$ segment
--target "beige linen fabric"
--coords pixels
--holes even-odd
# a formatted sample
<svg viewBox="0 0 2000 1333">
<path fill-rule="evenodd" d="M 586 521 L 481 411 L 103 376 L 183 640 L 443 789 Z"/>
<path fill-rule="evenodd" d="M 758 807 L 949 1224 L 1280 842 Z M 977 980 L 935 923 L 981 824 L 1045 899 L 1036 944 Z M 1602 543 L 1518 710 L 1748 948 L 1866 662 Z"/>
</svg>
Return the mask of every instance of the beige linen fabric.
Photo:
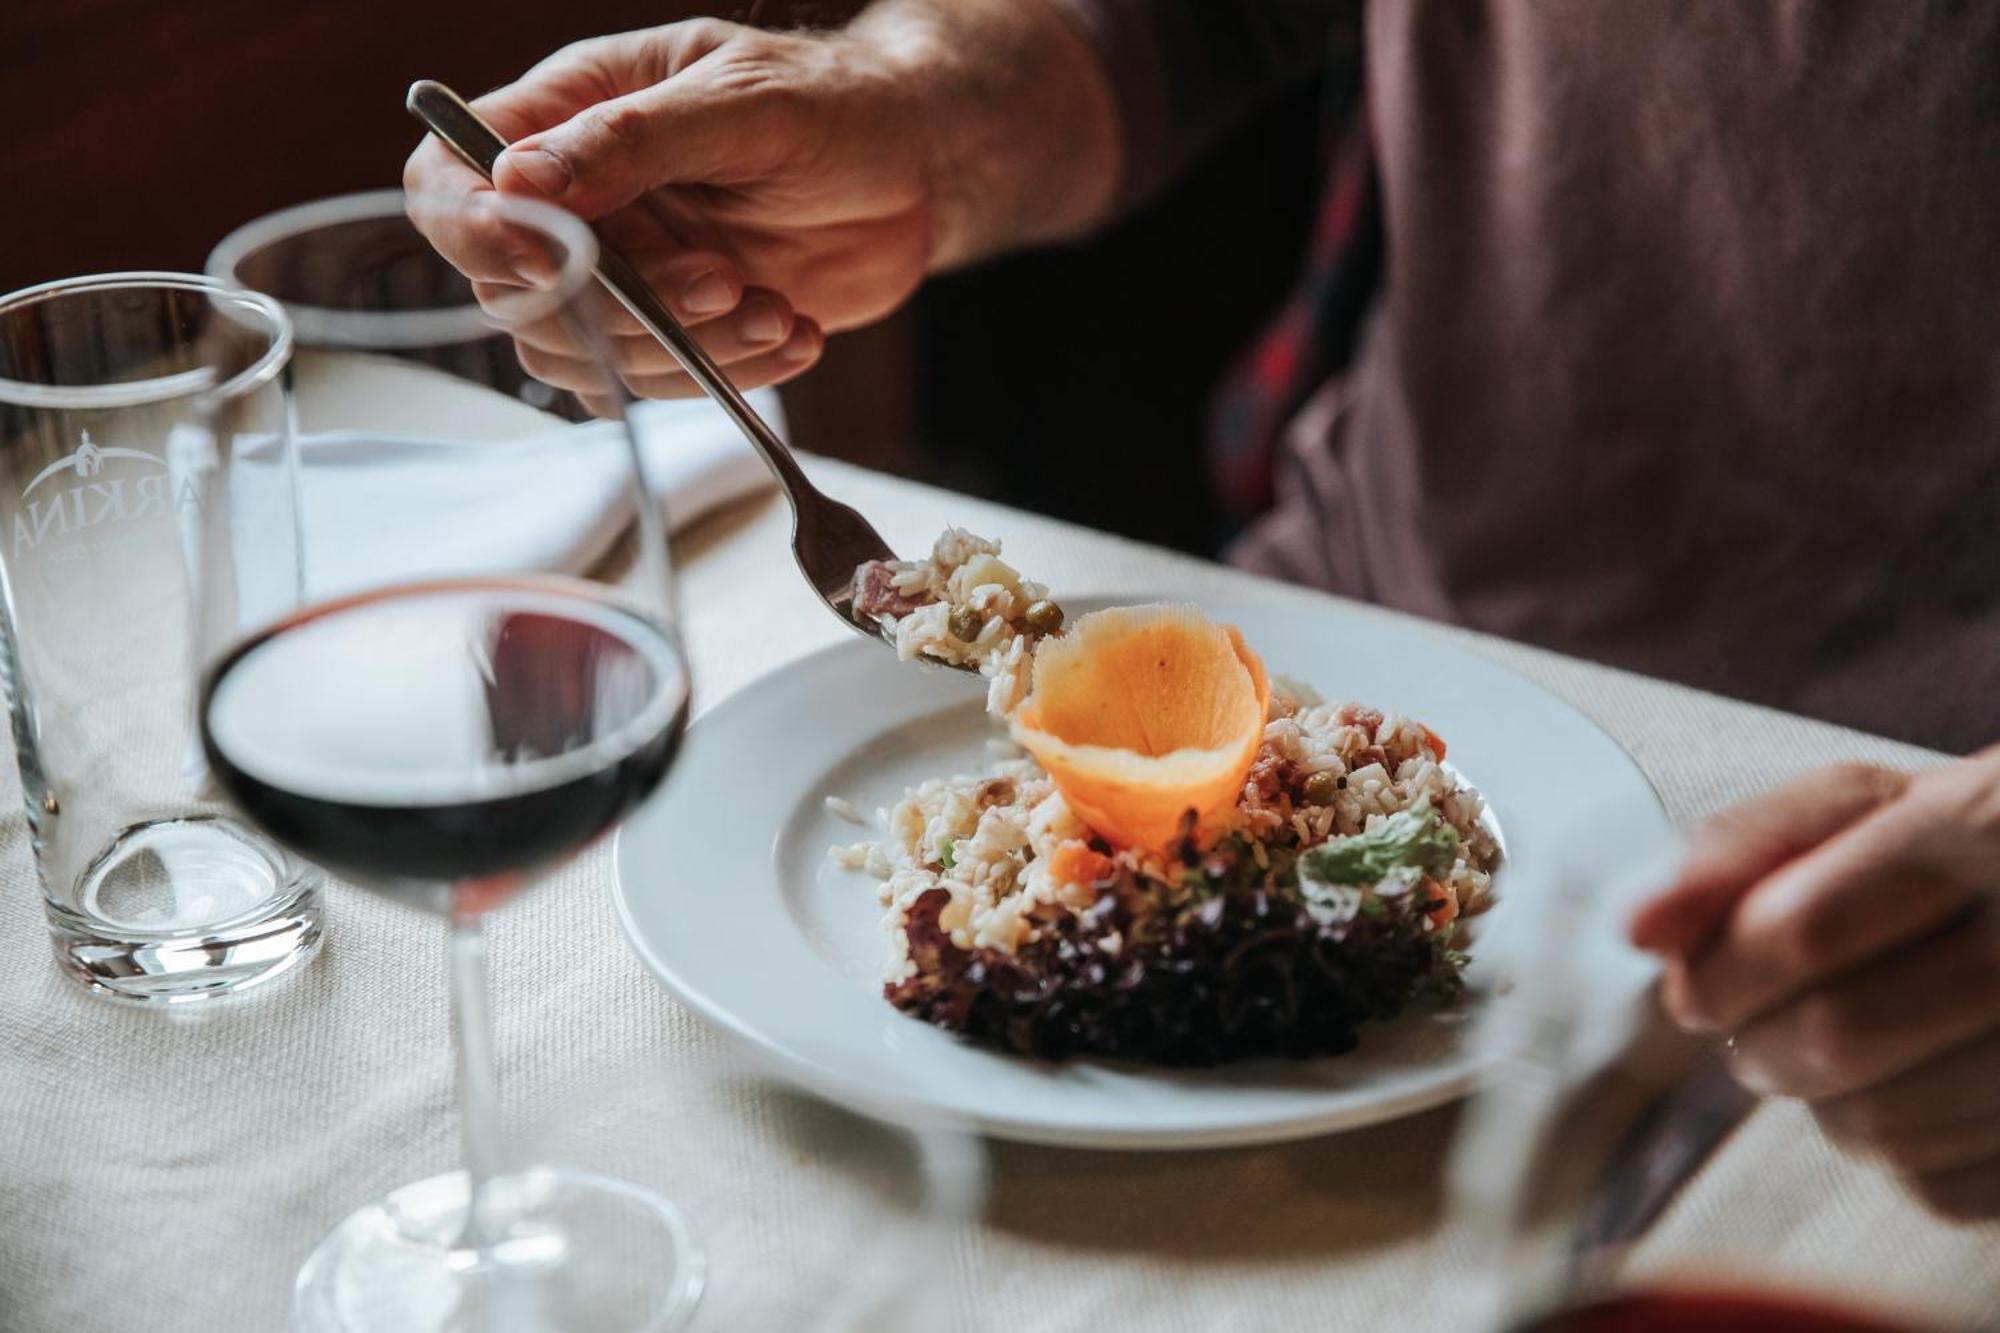
<svg viewBox="0 0 2000 1333">
<path fill-rule="evenodd" d="M 443 945 L 438 923 L 338 884 L 329 890 L 325 955 L 269 992 L 175 1016 L 126 1011 L 82 995 L 50 965 L 11 770 L 0 798 L 0 1330 L 226 1332 L 281 1328 L 293 1269 L 337 1217 L 392 1186 L 454 1164 Z M 1272 1148 L 1142 1156 L 997 1145 L 987 1223 L 945 1239 L 950 1253 L 913 1259 L 909 1277 L 935 1290 L 929 1325 L 946 1330 L 1448 1329 L 1467 1246 L 1438 1227 L 1439 1165 L 1454 1119 L 1446 1109 L 1346 1135 Z M 501 1073 L 512 1120 L 553 1153 L 637 1175 L 682 1200 L 714 1258 L 700 1329 L 807 1330 L 834 1274 L 898 1244 L 881 1181 L 842 1166 L 840 1121 L 740 1074 L 714 1035 L 669 999 L 626 950 L 611 907 L 609 854 L 599 847 L 499 915 L 492 927 Z M 1761 1110 L 1635 1257 L 1642 1271 L 1717 1271 L 1824 1286 L 1966 1322 L 2000 1308 L 2000 1233 L 1934 1223 L 1877 1172 L 1831 1153 L 1796 1108 Z M 1850 758 L 1915 767 L 1933 759 L 1919 750 L 1476 636 L 1449 636 L 1535 680 L 1590 715 L 1632 752 L 1682 823 L 1815 764 Z M 702 707 L 847 632 L 818 606 L 792 566 L 784 504 L 770 497 L 715 515 L 678 541 L 689 646 Z M 897 549 L 922 550 L 947 521 L 1004 539 L 1010 561 L 1059 585 L 1224 601 L 1243 574 L 833 463 L 813 464 L 820 481 L 874 519 Z"/>
</svg>

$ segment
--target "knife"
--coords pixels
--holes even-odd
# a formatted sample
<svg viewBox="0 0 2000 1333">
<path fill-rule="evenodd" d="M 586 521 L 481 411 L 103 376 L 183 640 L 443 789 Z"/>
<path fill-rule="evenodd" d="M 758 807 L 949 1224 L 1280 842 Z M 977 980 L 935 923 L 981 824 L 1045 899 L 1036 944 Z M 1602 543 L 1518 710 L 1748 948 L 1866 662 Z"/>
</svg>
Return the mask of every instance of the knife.
<svg viewBox="0 0 2000 1333">
<path fill-rule="evenodd" d="M 1624 1251 L 1644 1236 L 1686 1185 L 1716 1153 L 1755 1107 L 1758 1099 L 1733 1079 L 1718 1051 L 1710 1047 L 1683 1079 L 1643 1106 L 1590 1189 L 1569 1240 L 1572 1266 L 1587 1269 L 1604 1264 L 1611 1251 Z"/>
</svg>

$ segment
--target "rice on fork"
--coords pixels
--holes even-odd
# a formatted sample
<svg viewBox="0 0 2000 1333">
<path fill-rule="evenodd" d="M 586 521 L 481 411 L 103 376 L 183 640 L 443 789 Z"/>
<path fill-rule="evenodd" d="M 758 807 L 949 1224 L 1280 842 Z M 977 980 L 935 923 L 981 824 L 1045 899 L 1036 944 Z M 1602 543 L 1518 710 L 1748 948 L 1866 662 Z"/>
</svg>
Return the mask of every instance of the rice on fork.
<svg viewBox="0 0 2000 1333">
<path fill-rule="evenodd" d="M 1033 648 L 1041 637 L 1061 630 L 1064 616 L 1045 585 L 1025 579 L 1000 557 L 1001 544 L 952 526 L 937 539 L 927 560 L 868 562 L 857 569 L 854 613 L 871 619 L 891 636 L 900 658 L 974 667 L 988 680 L 988 713 L 1003 719 L 1011 715 L 1029 692 Z"/>
</svg>

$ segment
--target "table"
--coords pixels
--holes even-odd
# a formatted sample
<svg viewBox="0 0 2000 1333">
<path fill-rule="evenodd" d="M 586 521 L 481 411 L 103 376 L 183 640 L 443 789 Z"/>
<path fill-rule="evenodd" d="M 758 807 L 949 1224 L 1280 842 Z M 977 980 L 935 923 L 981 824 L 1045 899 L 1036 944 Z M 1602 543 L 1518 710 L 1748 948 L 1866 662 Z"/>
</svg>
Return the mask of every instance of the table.
<svg viewBox="0 0 2000 1333">
<path fill-rule="evenodd" d="M 280 1329 L 294 1268 L 333 1221 L 397 1184 L 454 1165 L 443 934 L 439 923 L 341 885 L 329 886 L 324 955 L 273 988 L 175 1015 L 129 1011 L 83 995 L 50 964 L 12 765 L 0 798 L 0 1332 L 144 1327 L 161 1333 Z M 1439 1225 L 1439 1164 L 1455 1118 L 1447 1108 L 1355 1133 L 1279 1147 L 1172 1154 L 1121 1154 L 993 1145 L 987 1220 L 949 1235 L 920 1273 L 934 1327 L 973 1329 L 1440 1329 L 1469 1242 Z M 893 1230 L 889 1191 L 844 1148 L 866 1132 L 735 1067 L 718 1038 L 676 1005 L 626 950 L 611 908 L 609 851 L 598 847 L 492 923 L 501 1077 L 516 1130 L 546 1150 L 642 1177 L 681 1201 L 712 1256 L 699 1330 L 811 1328 L 825 1274 Z M 1835 1154 L 1795 1105 L 1761 1108 L 1637 1251 L 1634 1269 L 1796 1281 L 1969 1322 L 2000 1310 L 2000 1231 L 1939 1224 L 1878 1171 Z M 1937 757 L 1911 747 L 1456 630 L 1438 630 L 1569 700 L 1622 742 L 1683 824 L 1804 768 L 1842 759 L 1921 767 Z M 783 504 L 768 496 L 707 519 L 677 541 L 693 670 L 702 706 L 846 632 L 817 606 L 791 565 Z M 1221 597 L 1239 572 L 828 461 L 812 462 L 820 482 L 870 515 L 898 550 L 921 550 L 947 521 L 1000 537 L 1021 569 L 1101 590 Z"/>
</svg>

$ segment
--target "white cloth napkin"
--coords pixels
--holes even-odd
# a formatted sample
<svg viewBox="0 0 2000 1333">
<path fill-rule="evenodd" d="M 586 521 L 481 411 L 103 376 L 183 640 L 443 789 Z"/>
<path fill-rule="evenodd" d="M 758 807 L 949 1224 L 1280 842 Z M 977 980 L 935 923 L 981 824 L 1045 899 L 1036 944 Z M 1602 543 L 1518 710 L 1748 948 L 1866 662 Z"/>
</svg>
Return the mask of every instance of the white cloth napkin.
<svg viewBox="0 0 2000 1333">
<path fill-rule="evenodd" d="M 382 583 L 458 573 L 581 572 L 602 557 L 631 520 L 633 499 L 627 435 L 620 422 L 569 424 L 525 404 L 407 364 L 352 357 L 299 365 L 300 466 L 298 504 L 307 598 L 315 600 Z M 650 488 L 672 530 L 772 484 L 765 468 L 725 415 L 707 400 L 641 403 L 630 413 L 631 436 Z M 239 554 L 241 610 L 254 622 L 292 599 L 288 530 L 290 479 L 277 438 L 239 442 L 232 464 L 232 524 Z M 313 433 L 324 394 L 342 394 L 341 421 L 356 421 L 355 402 L 368 404 L 361 418 L 380 427 Z M 752 404 L 782 433 L 784 420 L 775 392 L 751 393 Z"/>
</svg>

